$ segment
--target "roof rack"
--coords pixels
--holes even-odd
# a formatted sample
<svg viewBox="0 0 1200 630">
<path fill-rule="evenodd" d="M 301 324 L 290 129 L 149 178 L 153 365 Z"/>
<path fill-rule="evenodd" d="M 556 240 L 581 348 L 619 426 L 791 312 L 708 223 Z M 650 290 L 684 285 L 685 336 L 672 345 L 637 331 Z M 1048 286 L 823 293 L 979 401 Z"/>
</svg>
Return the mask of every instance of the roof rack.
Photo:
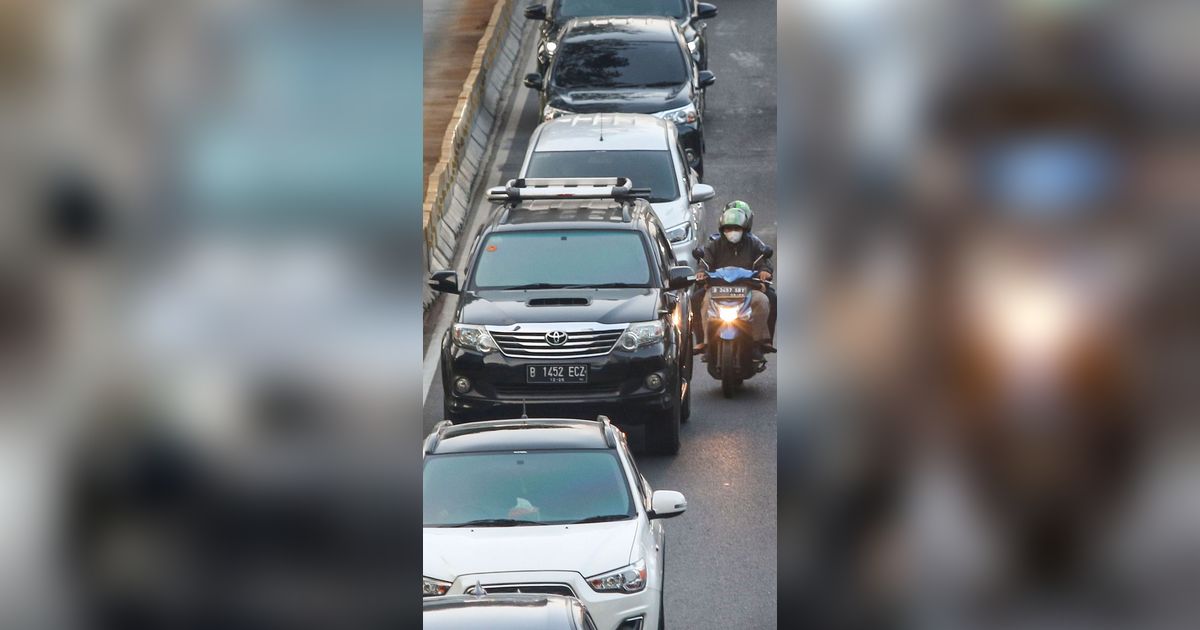
<svg viewBox="0 0 1200 630">
<path fill-rule="evenodd" d="M 435 425 L 431 434 L 426 438 L 423 449 L 425 455 L 432 453 L 444 435 L 446 429 L 453 425 L 452 420 L 442 420 Z"/>
<path fill-rule="evenodd" d="M 598 415 L 596 419 L 600 426 L 601 431 L 605 439 L 606 445 L 611 448 L 615 448 L 617 440 L 610 418 L 604 415 Z"/>
<path fill-rule="evenodd" d="M 492 187 L 488 191 L 488 200 L 495 202 L 516 202 L 528 200 L 574 199 L 625 199 L 636 198 L 649 199 L 652 190 L 648 188 L 634 188 L 630 179 L 625 177 L 612 178 L 522 178 L 510 180 L 505 186 Z"/>
</svg>

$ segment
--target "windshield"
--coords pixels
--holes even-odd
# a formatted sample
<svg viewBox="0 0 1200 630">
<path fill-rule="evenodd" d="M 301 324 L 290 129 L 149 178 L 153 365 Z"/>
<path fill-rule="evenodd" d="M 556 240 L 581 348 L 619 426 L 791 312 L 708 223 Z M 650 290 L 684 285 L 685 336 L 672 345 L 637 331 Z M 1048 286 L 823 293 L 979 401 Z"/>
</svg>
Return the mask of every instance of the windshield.
<svg viewBox="0 0 1200 630">
<path fill-rule="evenodd" d="M 647 253 L 640 233 L 626 230 L 549 230 L 541 231 L 492 233 L 483 243 L 473 275 L 474 287 L 480 289 L 551 288 L 600 286 L 621 286 L 648 287 L 651 277 Z"/>
<path fill-rule="evenodd" d="M 555 0 L 553 9 L 554 15 L 560 18 L 607 16 L 661 16 L 681 19 L 687 16 L 687 10 L 683 0 Z"/>
<path fill-rule="evenodd" d="M 641 42 L 615 39 L 597 40 L 591 38 L 581 41 L 565 42 L 557 53 L 551 81 L 555 87 L 565 90 L 587 90 L 617 88 L 674 87 L 686 83 L 690 76 L 680 47 L 674 42 Z"/>
<path fill-rule="evenodd" d="M 525 176 L 538 178 L 629 177 L 637 187 L 647 187 L 651 189 L 650 202 L 665 202 L 677 199 L 679 194 L 673 160 L 670 151 L 558 151 L 536 152 L 531 157 Z"/>
<path fill-rule="evenodd" d="M 444 455 L 426 458 L 423 475 L 423 519 L 425 527 L 543 525 L 632 519 L 636 514 L 622 468 L 614 453 L 600 450 L 573 450 L 568 451 L 496 452 Z"/>
</svg>

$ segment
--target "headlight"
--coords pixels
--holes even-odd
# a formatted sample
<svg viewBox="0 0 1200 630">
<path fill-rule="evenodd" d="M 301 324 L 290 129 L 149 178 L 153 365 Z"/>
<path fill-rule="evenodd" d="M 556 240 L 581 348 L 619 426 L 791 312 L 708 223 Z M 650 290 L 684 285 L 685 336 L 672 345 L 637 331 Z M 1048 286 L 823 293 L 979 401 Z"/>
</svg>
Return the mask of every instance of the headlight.
<svg viewBox="0 0 1200 630">
<path fill-rule="evenodd" d="M 691 236 L 691 226 L 689 222 L 677 226 L 666 231 L 666 236 L 670 242 L 674 243 L 686 241 Z"/>
<path fill-rule="evenodd" d="M 733 307 L 719 307 L 719 316 L 722 321 L 727 322 L 732 322 L 736 320 L 738 316 L 738 309 Z"/>
<path fill-rule="evenodd" d="M 687 123 L 691 123 L 697 121 L 697 111 L 694 104 L 690 103 L 684 107 L 655 113 L 654 116 L 680 124 Z"/>
<path fill-rule="evenodd" d="M 498 347 L 486 329 L 480 326 L 465 324 L 453 324 L 452 333 L 454 343 L 462 348 L 487 353 L 498 349 Z"/>
<path fill-rule="evenodd" d="M 662 341 L 664 334 L 664 326 L 661 320 L 631 323 L 618 341 L 618 345 L 622 350 L 632 351 L 642 346 L 649 345 Z"/>
<path fill-rule="evenodd" d="M 561 116 L 568 115 L 572 113 L 566 110 L 563 110 L 548 106 L 546 106 L 543 111 L 543 117 L 544 121 L 549 121 Z"/>
<path fill-rule="evenodd" d="M 647 570 L 644 560 L 640 560 L 623 568 L 586 579 L 589 585 L 597 592 L 615 592 L 634 593 L 642 591 L 646 585 Z"/>
<path fill-rule="evenodd" d="M 432 579 L 427 577 L 423 577 L 422 593 L 423 597 L 438 596 L 443 596 L 448 590 L 451 585 L 447 582 Z"/>
</svg>

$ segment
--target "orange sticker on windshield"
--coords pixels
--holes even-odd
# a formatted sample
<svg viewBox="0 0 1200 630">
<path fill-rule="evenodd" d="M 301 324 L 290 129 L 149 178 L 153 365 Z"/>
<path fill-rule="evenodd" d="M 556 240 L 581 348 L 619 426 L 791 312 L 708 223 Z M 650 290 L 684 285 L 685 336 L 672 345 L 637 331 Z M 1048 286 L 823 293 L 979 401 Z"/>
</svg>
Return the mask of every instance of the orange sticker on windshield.
<svg viewBox="0 0 1200 630">
<path fill-rule="evenodd" d="M 496 245 L 489 245 L 486 247 L 486 251 L 491 252 L 496 251 L 497 249 Z"/>
</svg>

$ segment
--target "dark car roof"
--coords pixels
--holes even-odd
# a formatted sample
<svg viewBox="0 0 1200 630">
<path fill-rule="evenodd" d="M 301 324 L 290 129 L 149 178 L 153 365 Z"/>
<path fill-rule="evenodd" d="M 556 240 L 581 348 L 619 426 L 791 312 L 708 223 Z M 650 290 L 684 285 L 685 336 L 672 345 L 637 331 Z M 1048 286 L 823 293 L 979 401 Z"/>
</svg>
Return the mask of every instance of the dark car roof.
<svg viewBox="0 0 1200 630">
<path fill-rule="evenodd" d="M 563 41 L 575 42 L 593 40 L 633 40 L 641 42 L 661 41 L 666 42 L 676 42 L 678 26 L 672 18 L 651 16 L 652 17 L 621 17 L 577 18 L 567 23 Z"/>
<path fill-rule="evenodd" d="M 653 210 L 649 203 L 640 199 L 624 202 L 611 199 L 565 200 L 526 200 L 510 207 L 501 207 L 491 222 L 491 231 L 527 230 L 532 225 L 545 225 L 551 228 L 590 228 L 644 230 L 646 221 L 654 220 Z"/>
<path fill-rule="evenodd" d="M 438 454 L 517 450 L 600 449 L 610 449 L 603 422 L 593 420 L 536 418 L 471 422 L 458 425 L 451 425 L 441 429 L 439 437 L 431 453 Z"/>
<path fill-rule="evenodd" d="M 472 595 L 460 596 L 447 596 L 425 599 L 423 603 L 423 629 L 448 629 L 485 628 L 497 630 L 571 630 L 577 627 L 573 619 L 573 609 L 580 605 L 576 600 L 562 596 L 525 594 L 497 594 L 478 597 Z"/>
</svg>

